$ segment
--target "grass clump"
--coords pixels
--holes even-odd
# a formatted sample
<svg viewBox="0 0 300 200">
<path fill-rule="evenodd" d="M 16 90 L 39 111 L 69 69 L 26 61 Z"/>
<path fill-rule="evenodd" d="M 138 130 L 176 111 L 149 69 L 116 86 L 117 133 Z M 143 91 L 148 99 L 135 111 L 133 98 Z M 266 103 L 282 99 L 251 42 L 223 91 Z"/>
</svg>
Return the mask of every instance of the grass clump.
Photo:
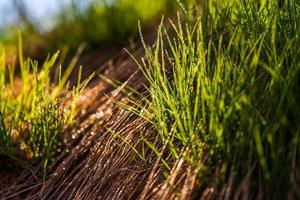
<svg viewBox="0 0 300 200">
<path fill-rule="evenodd" d="M 300 73 L 299 28 L 300 6 L 299 2 L 291 0 L 281 1 L 256 1 L 236 1 L 232 2 L 204 1 L 192 23 L 185 25 L 178 18 L 178 25 L 170 21 L 174 36 L 170 35 L 162 24 L 159 29 L 157 41 L 153 50 L 145 45 L 146 57 L 140 66 L 150 84 L 147 88 L 150 95 L 150 101 L 146 101 L 147 115 L 140 114 L 152 122 L 158 133 L 157 139 L 162 140 L 168 147 L 169 154 L 164 157 L 164 162 L 171 157 L 174 163 L 183 157 L 191 164 L 198 173 L 198 186 L 203 193 L 205 188 L 214 187 L 215 192 L 220 191 L 225 188 L 231 198 L 240 191 L 249 191 L 244 193 L 248 198 L 263 197 L 269 199 L 280 199 L 289 197 L 300 198 L 299 191 L 300 175 L 299 177 L 300 129 L 299 121 L 300 105 L 299 78 Z M 231 179 L 230 188 L 226 188 Z M 150 144 L 151 149 L 155 145 Z"/>
<path fill-rule="evenodd" d="M 66 91 L 66 83 L 69 75 L 75 64 L 75 59 L 62 77 L 59 66 L 57 69 L 57 80 L 53 82 L 50 79 L 58 57 L 59 53 L 47 58 L 41 67 L 37 62 L 30 59 L 24 60 L 22 52 L 22 41 L 19 37 L 19 66 L 18 70 L 12 65 L 6 65 L 5 52 L 3 46 L 1 50 L 0 75 L 0 86 L 1 90 L 0 97 L 0 155 L 8 158 L 8 163 L 12 161 L 27 167 L 36 167 L 45 173 L 49 164 L 55 160 L 55 155 L 61 151 L 62 145 L 62 135 L 63 128 L 72 122 L 72 116 L 74 112 L 74 106 L 76 102 L 73 102 L 71 106 L 64 107 L 66 100 L 63 95 Z M 76 101 L 77 97 L 83 88 L 79 83 L 74 89 L 74 97 L 73 101 Z"/>
</svg>

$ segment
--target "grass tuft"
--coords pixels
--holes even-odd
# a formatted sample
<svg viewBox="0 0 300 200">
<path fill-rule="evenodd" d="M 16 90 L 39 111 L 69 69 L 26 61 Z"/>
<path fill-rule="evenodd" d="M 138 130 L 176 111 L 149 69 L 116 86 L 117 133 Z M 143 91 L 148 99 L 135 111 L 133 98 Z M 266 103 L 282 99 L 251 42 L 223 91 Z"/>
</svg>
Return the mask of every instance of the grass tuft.
<svg viewBox="0 0 300 200">
<path fill-rule="evenodd" d="M 298 1 L 288 0 L 279 4 L 278 1 L 236 1 L 232 2 L 204 1 L 205 5 L 199 13 L 194 17 L 194 21 L 186 25 L 179 17 L 176 24 L 170 20 L 171 30 L 167 30 L 162 24 L 159 28 L 154 50 L 145 45 L 146 57 L 139 65 L 149 83 L 147 88 L 151 101 L 145 106 L 152 115 L 142 116 L 151 121 L 158 133 L 160 138 L 167 146 L 174 163 L 183 157 L 198 173 L 198 184 L 201 189 L 215 185 L 216 173 L 218 177 L 217 187 L 224 187 L 230 178 L 233 183 L 233 191 L 238 192 L 240 184 L 247 188 L 251 195 L 263 195 L 269 199 L 286 198 L 291 195 L 297 198 L 299 186 L 299 171 L 300 167 L 299 158 L 300 148 L 299 137 L 300 132 L 299 119 L 300 107 L 299 77 L 300 73 L 299 28 L 300 6 Z M 155 149 L 155 145 L 147 143 L 151 149 Z M 175 33 L 170 36 L 169 31 Z M 205 13 L 209 16 L 200 15 Z"/>
<path fill-rule="evenodd" d="M 1 48 L 0 77 L 0 86 L 1 90 L 0 97 L 0 155 L 3 155 L 19 164 L 42 169 L 45 175 L 48 165 L 55 160 L 55 155 L 61 151 L 62 145 L 62 131 L 65 126 L 71 125 L 73 116 L 75 112 L 75 107 L 78 97 L 86 85 L 87 81 L 82 84 L 78 83 L 74 88 L 72 105 L 65 107 L 67 99 L 63 97 L 67 90 L 67 80 L 74 66 L 79 55 L 74 58 L 64 75 L 61 75 L 60 67 L 57 67 L 59 80 L 55 83 L 50 80 L 53 69 L 59 56 L 58 52 L 52 56 L 47 58 L 41 67 L 36 61 L 23 58 L 22 38 L 19 35 L 19 67 L 18 71 L 13 65 L 6 65 L 4 48 Z"/>
</svg>

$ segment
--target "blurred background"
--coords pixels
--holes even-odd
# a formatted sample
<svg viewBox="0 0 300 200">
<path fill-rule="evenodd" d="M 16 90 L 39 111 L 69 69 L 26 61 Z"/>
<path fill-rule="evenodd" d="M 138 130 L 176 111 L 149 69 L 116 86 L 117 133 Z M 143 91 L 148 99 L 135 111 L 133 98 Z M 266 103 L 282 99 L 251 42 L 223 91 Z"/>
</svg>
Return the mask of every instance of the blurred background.
<svg viewBox="0 0 300 200">
<path fill-rule="evenodd" d="M 0 45 L 5 46 L 7 52 L 16 52 L 16 43 L 18 36 L 18 32 L 22 33 L 24 49 L 24 53 L 36 59 L 43 58 L 49 53 L 53 53 L 58 50 L 67 49 L 70 54 L 75 53 L 80 44 L 86 44 L 85 52 L 90 52 L 96 49 L 106 49 L 113 46 L 119 47 L 133 43 L 138 37 L 138 22 L 140 22 L 144 32 L 154 32 L 160 20 L 162 15 L 169 16 L 178 4 L 178 0 L 75 0 L 0 0 Z"/>
</svg>

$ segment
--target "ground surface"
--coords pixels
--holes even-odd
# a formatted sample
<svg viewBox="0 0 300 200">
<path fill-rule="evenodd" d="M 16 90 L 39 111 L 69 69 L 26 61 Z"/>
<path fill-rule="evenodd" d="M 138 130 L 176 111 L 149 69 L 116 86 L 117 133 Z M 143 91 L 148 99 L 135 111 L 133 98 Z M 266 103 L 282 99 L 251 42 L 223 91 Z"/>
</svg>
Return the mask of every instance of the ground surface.
<svg viewBox="0 0 300 200">
<path fill-rule="evenodd" d="M 51 177 L 45 178 L 37 177 L 31 169 L 2 169 L 0 175 L 1 179 L 0 184 L 4 186 L 0 192 L 2 200 L 14 199 L 121 199 L 151 199 L 155 198 L 164 199 L 174 198 L 175 191 L 182 192 L 182 199 L 189 197 L 194 187 L 196 178 L 190 170 L 180 174 L 181 178 L 174 188 L 168 186 L 174 184 L 175 179 L 179 174 L 179 170 L 185 164 L 181 161 L 174 165 L 174 180 L 169 180 L 171 184 L 163 183 L 163 176 L 160 170 L 164 168 L 154 154 L 152 157 L 154 162 L 146 162 L 141 159 L 136 151 L 144 150 L 140 135 L 150 138 L 156 134 L 148 122 L 122 108 L 113 101 L 117 100 L 128 104 L 128 96 L 132 95 L 123 91 L 128 86 L 136 90 L 142 91 L 145 80 L 137 65 L 128 53 L 121 49 L 112 49 L 105 51 L 96 51 L 90 54 L 81 56 L 77 66 L 84 65 L 83 78 L 88 77 L 93 71 L 95 75 L 88 87 L 79 98 L 78 107 L 73 128 L 64 130 L 64 148 L 56 163 L 52 167 Z M 132 54 L 137 58 L 142 58 L 144 54 L 143 48 L 138 43 Z M 117 86 L 107 80 L 113 80 L 123 84 Z M 146 37 L 149 43 L 153 42 L 154 36 Z M 71 83 L 76 83 L 75 78 L 71 79 Z M 161 145 L 162 154 L 165 148 Z M 152 152 L 144 152 L 150 155 Z M 76 77 L 74 73 L 72 77 Z"/>
</svg>

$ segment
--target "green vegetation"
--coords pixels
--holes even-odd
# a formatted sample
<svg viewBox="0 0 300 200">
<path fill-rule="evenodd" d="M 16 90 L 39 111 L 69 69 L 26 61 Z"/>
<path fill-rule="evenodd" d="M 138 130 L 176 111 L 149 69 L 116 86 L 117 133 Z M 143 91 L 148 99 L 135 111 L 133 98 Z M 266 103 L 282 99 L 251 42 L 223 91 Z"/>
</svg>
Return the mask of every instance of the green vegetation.
<svg viewBox="0 0 300 200">
<path fill-rule="evenodd" d="M 84 96 L 76 127 L 70 131 L 75 142 L 67 146 L 73 151 L 51 169 L 53 176 L 44 177 L 45 184 L 38 181 L 36 188 L 20 191 L 31 197 L 42 187 L 42 191 L 37 198 L 58 197 L 74 198 L 95 197 L 103 198 L 115 190 L 117 196 L 125 191 L 125 196 L 133 191 L 130 197 L 150 196 L 164 199 L 180 197 L 239 199 L 242 195 L 245 199 L 300 199 L 300 24 L 300 0 L 294 0 L 202 0 L 177 0 L 116 0 L 111 3 L 105 0 L 94 0 L 83 10 L 75 1 L 61 13 L 54 28 L 42 37 L 26 32 L 27 41 L 35 40 L 47 53 L 57 49 L 69 49 L 73 53 L 82 42 L 86 42 L 88 51 L 128 43 L 139 31 L 146 56 L 138 49 L 136 61 L 147 81 L 141 91 L 135 91 L 126 84 L 135 84 L 141 72 L 130 74 L 135 69 L 129 59 L 122 54 L 96 64 L 102 67 L 93 83 L 95 87 Z M 49 166 L 64 148 L 62 133 L 73 124 L 73 117 L 76 113 L 75 105 L 88 81 L 81 82 L 81 67 L 79 72 L 77 85 L 69 90 L 68 79 L 83 48 L 80 48 L 66 70 L 60 70 L 66 53 L 59 59 L 59 53 L 47 57 L 43 65 L 24 57 L 21 37 L 18 35 L 18 65 L 8 65 L 4 46 L 0 46 L 0 159 L 33 169 L 46 175 Z M 163 18 L 157 32 L 157 39 L 154 45 L 147 45 L 141 33 L 154 27 L 161 14 L 171 14 L 172 20 Z M 130 79 L 115 90 L 103 84 L 103 80 L 116 86 L 120 84 L 119 80 L 110 81 L 109 77 Z M 181 10 L 175 19 L 172 12 L 176 6 Z M 189 180 L 188 174 L 196 175 L 196 184 Z M 8 41 L 17 35 L 4 42 L 9 52 L 13 49 Z M 132 112 L 125 112 L 111 103 L 113 102 Z M 104 93 L 111 94 L 111 99 L 105 102 Z M 136 180 L 140 188 L 126 189 L 135 185 Z M 94 57 L 89 57 L 90 63 L 95 61 Z M 134 95 L 138 96 L 138 100 L 130 98 Z M 122 96 L 121 89 L 129 98 Z M 184 192 L 194 194 L 184 196 Z M 114 176 L 119 179 L 114 183 Z M 144 81 L 142 76 L 138 80 Z"/>
<path fill-rule="evenodd" d="M 158 132 L 157 139 L 167 144 L 169 153 L 161 159 L 167 168 L 182 157 L 190 163 L 198 173 L 198 183 L 202 191 L 210 186 L 224 187 L 228 184 L 232 184 L 230 189 L 233 195 L 237 192 L 239 187 L 247 187 L 251 198 L 263 197 L 270 199 L 283 199 L 293 196 L 299 198 L 300 142 L 300 90 L 300 37 L 300 5 L 299 1 L 290 0 L 282 1 L 243 1 L 226 2 L 214 1 L 204 1 L 193 20 L 186 27 L 179 17 L 177 25 L 170 21 L 172 27 L 170 32 L 175 32 L 175 36 L 170 36 L 169 31 L 161 24 L 158 33 L 158 37 L 154 49 L 148 47 L 144 44 L 146 52 L 146 59 L 139 65 L 149 82 L 148 91 L 151 99 L 145 100 L 146 107 L 142 109 L 141 116 L 151 121 Z M 153 149 L 155 145 L 145 141 Z M 165 164 L 171 157 L 173 161 Z"/>
<path fill-rule="evenodd" d="M 6 64 L 6 60 L 4 46 L 0 50 L 1 55 L 0 68 L 0 86 L 1 90 L 0 97 L 0 156 L 4 155 L 19 164 L 31 167 L 35 166 L 40 167 L 46 172 L 47 167 L 54 159 L 56 154 L 61 151 L 62 141 L 61 139 L 63 127 L 71 123 L 74 112 L 76 100 L 86 84 L 80 85 L 80 73 L 78 85 L 74 87 L 73 102 L 71 106 L 65 105 L 66 100 L 62 96 L 66 91 L 66 82 L 79 56 L 74 58 L 64 75 L 61 74 L 61 67 L 57 67 L 56 80 L 50 81 L 51 72 L 57 63 L 59 52 L 47 58 L 42 66 L 39 66 L 37 62 L 30 59 L 23 59 L 22 41 L 20 36 L 19 41 L 19 68 L 15 68 L 15 66 Z"/>
<path fill-rule="evenodd" d="M 157 1 L 145 0 L 138 1 L 128 0 L 117 0 L 113 2 L 102 0 L 100 1 L 91 1 L 91 4 L 82 12 L 82 8 L 75 3 L 71 6 L 66 8 L 67 11 L 61 13 L 55 33 L 55 37 L 59 39 L 59 44 L 65 44 L 70 47 L 77 48 L 78 42 L 83 41 L 88 43 L 91 47 L 107 45 L 127 43 L 129 39 L 134 37 L 138 31 L 137 26 L 137 21 L 141 21 L 145 25 L 161 14 L 166 12 L 170 3 L 168 0 Z"/>
<path fill-rule="evenodd" d="M 161 14 L 168 14 L 174 7 L 177 1 L 169 0 L 162 0 L 158 1 L 146 0 L 115 0 L 111 1 L 105 0 L 91 0 L 83 3 L 78 0 L 75 0 L 60 11 L 55 20 L 54 27 L 44 33 L 40 33 L 38 27 L 35 27 L 31 22 L 25 21 L 21 22 L 21 26 L 17 26 L 17 28 L 22 27 L 25 44 L 30 43 L 31 48 L 26 53 L 42 59 L 49 52 L 54 52 L 58 49 L 69 49 L 70 54 L 75 53 L 78 47 L 83 43 L 87 44 L 86 52 L 96 49 L 121 45 L 127 44 L 138 36 L 138 29 L 137 24 L 139 20 L 142 23 L 144 28 L 154 28 L 156 23 L 155 20 L 160 18 Z M 11 27 L 2 37 L 3 42 L 5 41 L 8 45 L 14 42 L 17 38 L 16 27 Z M 83 4 L 87 5 L 82 7 Z"/>
</svg>

